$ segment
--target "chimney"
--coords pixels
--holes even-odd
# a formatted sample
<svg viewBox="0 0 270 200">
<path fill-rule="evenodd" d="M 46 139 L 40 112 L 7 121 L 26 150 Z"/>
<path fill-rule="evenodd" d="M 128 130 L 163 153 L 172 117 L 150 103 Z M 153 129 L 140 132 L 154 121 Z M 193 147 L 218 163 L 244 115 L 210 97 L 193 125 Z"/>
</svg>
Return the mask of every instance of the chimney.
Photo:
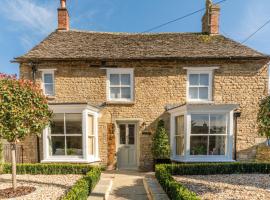
<svg viewBox="0 0 270 200">
<path fill-rule="evenodd" d="M 206 0 L 206 11 L 202 19 L 202 32 L 211 35 L 218 35 L 219 33 L 219 22 L 220 10 L 220 6 L 212 3 L 212 0 Z"/>
<path fill-rule="evenodd" d="M 60 8 L 58 8 L 58 30 L 63 30 L 68 31 L 70 27 L 69 26 L 69 15 L 68 11 L 66 7 L 66 0 L 60 0 Z"/>
</svg>

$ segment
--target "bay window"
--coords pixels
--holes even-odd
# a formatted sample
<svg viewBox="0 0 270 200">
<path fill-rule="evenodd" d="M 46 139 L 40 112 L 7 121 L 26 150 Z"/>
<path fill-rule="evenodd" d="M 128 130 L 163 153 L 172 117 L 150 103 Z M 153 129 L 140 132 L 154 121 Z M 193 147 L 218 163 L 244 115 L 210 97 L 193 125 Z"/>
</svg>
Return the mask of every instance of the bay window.
<svg viewBox="0 0 270 200">
<path fill-rule="evenodd" d="M 98 145 L 98 109 L 93 107 L 86 104 L 70 105 L 61 104 L 61 105 L 55 104 L 57 105 L 48 105 L 53 111 L 53 116 L 51 124 L 43 131 L 43 158 L 42 162 L 94 162 L 99 160 Z"/>
<path fill-rule="evenodd" d="M 238 106 L 233 104 L 227 105 L 205 105 L 201 104 L 195 105 L 189 104 L 169 110 L 171 117 L 171 137 L 172 160 L 187 162 L 190 161 L 197 162 L 204 162 L 213 161 L 217 162 L 222 161 L 232 161 L 233 139 L 233 110 Z"/>
</svg>

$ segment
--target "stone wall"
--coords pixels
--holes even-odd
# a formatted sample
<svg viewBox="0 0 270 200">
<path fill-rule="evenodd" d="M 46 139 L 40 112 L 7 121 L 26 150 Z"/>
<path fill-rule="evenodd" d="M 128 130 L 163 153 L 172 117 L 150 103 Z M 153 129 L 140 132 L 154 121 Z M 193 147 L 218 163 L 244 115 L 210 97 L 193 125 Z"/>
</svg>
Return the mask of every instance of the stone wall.
<svg viewBox="0 0 270 200">
<path fill-rule="evenodd" d="M 106 113 L 110 116 L 105 121 L 101 117 L 100 121 L 104 121 L 100 124 L 99 129 L 102 135 L 106 134 L 101 130 L 106 129 L 105 124 L 109 121 L 115 121 L 118 119 L 138 119 L 140 123 L 146 124 L 146 128 L 153 134 L 158 120 L 163 117 L 168 122 L 168 115 L 165 114 L 164 106 L 168 104 L 184 104 L 186 100 L 186 85 L 187 75 L 186 70 L 182 67 L 202 67 L 217 66 L 220 68 L 214 71 L 213 86 L 213 99 L 216 104 L 223 104 L 227 103 L 240 105 L 241 117 L 238 119 L 237 142 L 238 159 L 249 159 L 250 151 L 257 143 L 260 138 L 257 134 L 256 114 L 258 110 L 258 104 L 260 100 L 267 95 L 267 67 L 265 62 L 256 61 L 240 62 L 203 62 L 157 61 L 134 61 L 132 62 L 107 62 L 107 66 L 112 66 L 134 68 L 135 94 L 135 98 L 133 103 L 125 104 L 110 104 L 106 102 L 106 70 L 96 66 L 96 62 L 48 62 L 39 64 L 37 68 L 56 68 L 55 75 L 55 87 L 56 95 L 54 99 L 50 99 L 50 102 L 64 102 L 68 103 L 75 102 L 87 102 L 95 106 L 105 105 L 102 112 Z M 143 168 L 148 167 L 152 164 L 151 147 L 152 135 L 142 135 L 142 128 L 140 128 L 138 134 L 140 138 L 140 166 Z M 99 137 L 100 155 L 103 162 L 107 163 L 107 142 L 103 135 Z M 29 70 L 27 64 L 21 64 L 21 76 L 25 77 L 29 77 Z M 37 75 L 37 81 L 40 81 L 40 72 Z M 169 129 L 169 123 L 165 124 Z"/>
</svg>

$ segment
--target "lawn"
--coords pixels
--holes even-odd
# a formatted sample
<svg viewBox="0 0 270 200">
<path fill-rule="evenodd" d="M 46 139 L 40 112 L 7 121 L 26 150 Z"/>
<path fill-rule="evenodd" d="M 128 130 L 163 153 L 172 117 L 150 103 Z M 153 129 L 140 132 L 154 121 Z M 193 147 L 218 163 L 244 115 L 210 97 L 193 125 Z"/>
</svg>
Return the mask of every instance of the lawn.
<svg viewBox="0 0 270 200">
<path fill-rule="evenodd" d="M 270 178 L 268 174 L 231 174 L 227 175 L 204 175 L 174 176 L 174 179 L 183 185 L 191 191 L 195 192 L 201 199 L 206 200 L 233 200 L 231 199 L 238 200 L 266 200 L 270 199 Z"/>
</svg>

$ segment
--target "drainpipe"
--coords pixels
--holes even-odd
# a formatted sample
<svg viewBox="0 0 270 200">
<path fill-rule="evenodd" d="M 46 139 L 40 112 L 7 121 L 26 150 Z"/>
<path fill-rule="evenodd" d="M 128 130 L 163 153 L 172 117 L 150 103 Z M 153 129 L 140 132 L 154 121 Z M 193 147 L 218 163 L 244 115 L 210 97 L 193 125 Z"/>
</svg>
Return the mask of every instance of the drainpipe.
<svg viewBox="0 0 270 200">
<path fill-rule="evenodd" d="M 37 63 L 31 62 L 30 65 L 32 68 L 32 78 L 34 85 L 36 81 L 36 79 L 37 65 L 36 67 Z M 38 135 L 37 137 L 37 158 L 39 164 L 40 161 L 40 139 Z"/>
<path fill-rule="evenodd" d="M 237 119 L 241 116 L 241 112 L 237 111 L 238 112 L 234 112 L 234 159 L 237 160 Z"/>
</svg>

